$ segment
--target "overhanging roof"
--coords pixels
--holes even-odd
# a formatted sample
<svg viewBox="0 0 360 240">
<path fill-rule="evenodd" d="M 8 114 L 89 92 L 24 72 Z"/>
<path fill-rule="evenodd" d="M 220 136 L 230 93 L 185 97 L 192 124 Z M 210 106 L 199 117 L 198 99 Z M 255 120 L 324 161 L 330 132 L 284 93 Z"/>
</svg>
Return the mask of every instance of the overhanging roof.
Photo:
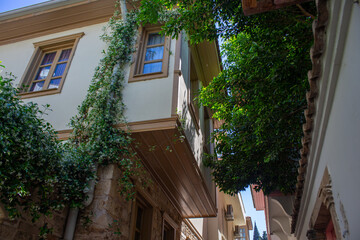
<svg viewBox="0 0 360 240">
<path fill-rule="evenodd" d="M 261 0 L 263 1 L 255 0 L 242 0 L 242 5 L 243 11 L 246 16 L 260 13 L 278 9 L 288 6 L 305 2 L 312 1 L 310 0 Z"/>
<path fill-rule="evenodd" d="M 54 0 L 52 1 L 46 2 L 2 13 L 0 13 L 0 45 L 11 43 L 45 35 L 57 32 L 76 28 L 96 23 L 107 22 L 114 12 L 115 0 Z"/>
</svg>

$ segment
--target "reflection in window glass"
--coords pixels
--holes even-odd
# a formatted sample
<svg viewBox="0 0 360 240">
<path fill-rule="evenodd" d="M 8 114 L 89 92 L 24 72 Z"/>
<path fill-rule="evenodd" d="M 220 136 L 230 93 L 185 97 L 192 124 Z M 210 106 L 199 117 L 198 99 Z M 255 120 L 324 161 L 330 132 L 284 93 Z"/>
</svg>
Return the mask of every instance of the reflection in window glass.
<svg viewBox="0 0 360 240">
<path fill-rule="evenodd" d="M 53 74 L 53 77 L 59 76 L 63 76 L 62 75 L 66 67 L 66 63 L 62 63 L 57 65 Z"/>
<path fill-rule="evenodd" d="M 45 54 L 45 55 L 41 63 L 41 65 L 45 65 L 50 64 L 52 63 L 55 57 L 56 53 L 57 52 L 51 52 L 53 53 L 49 53 Z"/>
<path fill-rule="evenodd" d="M 246 240 L 246 236 L 245 229 L 244 228 L 240 228 L 240 240 Z"/>
<path fill-rule="evenodd" d="M 165 39 L 165 36 L 162 36 L 158 33 L 153 33 L 149 34 L 149 36 L 147 45 L 150 45 L 163 44 Z"/>
<path fill-rule="evenodd" d="M 38 91 L 42 89 L 44 84 L 44 81 L 40 81 L 42 82 L 36 82 L 32 84 L 30 91 Z"/>
<path fill-rule="evenodd" d="M 58 88 L 61 81 L 61 78 L 56 78 L 58 79 L 52 79 L 50 82 L 50 83 L 48 87 L 48 89 Z"/>
<path fill-rule="evenodd" d="M 149 61 L 162 59 L 163 58 L 164 46 L 158 46 L 160 47 L 155 47 L 147 48 L 145 57 L 145 61 Z"/>
<path fill-rule="evenodd" d="M 45 79 L 47 76 L 50 70 L 51 66 L 47 66 L 45 67 L 40 67 L 37 75 L 35 79 L 36 80 Z"/>
<path fill-rule="evenodd" d="M 153 63 L 149 63 L 145 64 L 144 65 L 143 73 L 145 74 L 148 73 L 161 72 L 162 68 L 162 62 L 157 62 Z"/>
<path fill-rule="evenodd" d="M 65 49 L 67 50 L 63 50 L 60 56 L 59 61 L 59 62 L 66 61 L 69 59 L 70 55 L 72 49 Z"/>
</svg>

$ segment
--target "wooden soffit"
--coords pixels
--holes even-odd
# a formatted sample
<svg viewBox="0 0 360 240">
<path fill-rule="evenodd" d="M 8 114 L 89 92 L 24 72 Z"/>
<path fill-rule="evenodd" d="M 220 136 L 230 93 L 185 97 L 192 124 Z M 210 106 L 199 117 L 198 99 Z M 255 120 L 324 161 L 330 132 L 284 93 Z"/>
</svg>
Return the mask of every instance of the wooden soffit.
<svg viewBox="0 0 360 240">
<path fill-rule="evenodd" d="M 221 70 L 221 62 L 220 58 L 218 45 L 216 41 L 204 41 L 196 45 L 191 45 L 191 51 L 196 70 L 198 76 L 205 86 L 209 84 L 211 80 L 219 74 Z"/>
<path fill-rule="evenodd" d="M 273 10 L 296 4 L 298 4 L 311 1 L 312 0 L 242 0 L 242 6 L 244 13 L 246 16 L 256 14 Z"/>
<path fill-rule="evenodd" d="M 156 181 L 160 185 L 175 207 L 176 207 L 183 218 L 200 217 L 207 217 L 216 216 L 216 208 L 196 161 L 189 143 L 187 139 L 179 136 L 185 136 L 185 134 L 178 128 L 180 124 L 177 118 L 170 118 L 161 122 L 161 126 L 157 123 L 153 122 L 153 127 L 149 126 L 140 130 L 139 126 L 133 131 L 132 136 L 135 140 L 133 146 L 147 169 L 154 177 Z M 157 124 L 159 128 L 154 128 Z"/>
<path fill-rule="evenodd" d="M 28 39 L 54 33 L 98 23 L 107 22 L 114 12 L 115 8 L 115 0 L 80 0 L 56 1 L 40 4 L 11 11 L 0 14 L 0 45 L 7 44 Z"/>
</svg>

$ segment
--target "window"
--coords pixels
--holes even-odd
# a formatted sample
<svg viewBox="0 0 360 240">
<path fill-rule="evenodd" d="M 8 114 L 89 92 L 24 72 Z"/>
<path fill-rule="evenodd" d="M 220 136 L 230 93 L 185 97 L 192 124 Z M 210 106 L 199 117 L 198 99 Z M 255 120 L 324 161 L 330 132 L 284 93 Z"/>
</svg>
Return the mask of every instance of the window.
<svg viewBox="0 0 360 240">
<path fill-rule="evenodd" d="M 209 113 L 209 109 L 206 107 L 204 107 L 204 134 L 205 146 L 204 144 L 207 153 L 211 153 L 212 154 L 210 146 L 211 146 L 211 119 Z"/>
<path fill-rule="evenodd" d="M 164 221 L 163 238 L 163 240 L 174 240 L 175 238 L 175 232 L 173 227 L 166 221 Z"/>
<path fill-rule="evenodd" d="M 22 98 L 41 96 L 45 95 L 58 93 L 61 92 L 62 87 L 79 39 L 85 34 L 83 33 L 76 34 L 50 40 L 34 43 L 35 50 L 34 53 L 21 82 L 22 94 L 21 92 Z"/>
<path fill-rule="evenodd" d="M 192 117 L 197 131 L 199 131 L 200 125 L 200 121 L 199 114 L 200 110 L 199 108 L 199 104 L 196 100 L 196 97 L 197 99 L 200 88 L 200 82 L 198 76 L 193 58 L 192 59 L 192 55 L 190 58 L 190 82 L 188 87 L 189 97 L 189 107 L 190 113 Z"/>
<path fill-rule="evenodd" d="M 170 216 L 165 212 L 164 211 L 163 218 L 163 227 L 162 240 L 175 240 L 176 236 L 176 229 L 178 229 L 178 226 Z"/>
<path fill-rule="evenodd" d="M 245 228 L 238 226 L 240 225 L 235 225 L 234 238 L 236 240 L 246 240 L 246 230 Z"/>
<path fill-rule="evenodd" d="M 246 240 L 246 233 L 244 228 L 241 228 L 239 229 L 240 237 L 239 239 L 242 240 Z"/>
<path fill-rule="evenodd" d="M 132 218 L 133 218 L 132 226 L 132 240 L 146 240 L 151 239 L 151 231 L 152 225 L 151 227 L 152 219 L 152 207 L 140 196 L 138 196 L 135 201 Z"/>
<path fill-rule="evenodd" d="M 138 45 L 138 50 L 136 55 L 135 60 L 131 68 L 131 73 L 129 81 L 138 81 L 151 79 L 165 77 L 168 75 L 169 51 L 170 39 L 167 37 L 163 36 L 159 33 L 160 31 L 160 27 L 156 27 L 154 28 L 144 28 L 140 37 Z"/>
</svg>

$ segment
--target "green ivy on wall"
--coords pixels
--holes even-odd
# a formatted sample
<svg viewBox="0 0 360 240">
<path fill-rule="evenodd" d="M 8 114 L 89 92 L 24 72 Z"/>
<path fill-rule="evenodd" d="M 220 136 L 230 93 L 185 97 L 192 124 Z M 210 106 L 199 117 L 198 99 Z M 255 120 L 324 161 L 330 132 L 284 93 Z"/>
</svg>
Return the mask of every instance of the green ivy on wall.
<svg viewBox="0 0 360 240">
<path fill-rule="evenodd" d="M 125 68 L 130 63 L 131 55 L 134 51 L 135 39 L 138 27 L 135 13 L 131 13 L 127 14 L 126 22 L 121 20 L 116 12 L 114 17 L 109 20 L 108 28 L 102 38 L 108 44 L 108 48 L 104 52 L 105 56 L 100 60 L 100 64 L 96 69 L 86 97 L 78 109 L 79 113 L 71 120 L 70 125 L 73 130 L 73 134 L 70 139 L 70 143 L 83 158 L 89 158 L 93 164 L 106 165 L 113 163 L 117 163 L 123 174 L 121 181 L 122 193 L 130 194 L 128 197 L 132 194 L 133 184 L 130 177 L 141 165 L 133 156 L 130 145 L 132 140 L 130 135 L 120 128 L 114 126 L 120 123 L 127 123 L 124 114 L 125 106 L 123 103 L 122 92 L 125 82 Z"/>
<path fill-rule="evenodd" d="M 41 117 L 49 106 L 45 106 L 45 110 L 41 110 L 37 104 L 22 102 L 18 96 L 18 90 L 13 87 L 11 83 L 15 76 L 0 77 L 0 200 L 11 218 L 19 217 L 24 210 L 32 215 L 32 221 L 36 221 L 41 216 L 50 215 L 52 211 L 68 206 L 73 207 L 81 207 L 85 199 L 89 181 L 96 178 L 95 167 L 117 164 L 122 172 L 122 176 L 119 180 L 121 191 L 127 199 L 131 199 L 134 193 L 134 186 L 131 177 L 142 171 L 142 166 L 131 149 L 132 138 L 129 132 L 117 127 L 119 123 L 126 126 L 126 120 L 124 114 L 125 108 L 122 95 L 125 83 L 125 68 L 129 65 L 134 48 L 138 26 L 135 12 L 128 13 L 125 21 L 122 20 L 119 12 L 115 11 L 114 16 L 110 19 L 104 34 L 101 38 L 107 43 L 107 50 L 102 51 L 104 55 L 96 69 L 85 99 L 78 108 L 78 114 L 71 119 L 70 125 L 74 131 L 67 142 L 58 142 L 56 133 L 50 124 Z M 40 232 L 46 235 L 49 231 L 45 222 Z"/>
</svg>

